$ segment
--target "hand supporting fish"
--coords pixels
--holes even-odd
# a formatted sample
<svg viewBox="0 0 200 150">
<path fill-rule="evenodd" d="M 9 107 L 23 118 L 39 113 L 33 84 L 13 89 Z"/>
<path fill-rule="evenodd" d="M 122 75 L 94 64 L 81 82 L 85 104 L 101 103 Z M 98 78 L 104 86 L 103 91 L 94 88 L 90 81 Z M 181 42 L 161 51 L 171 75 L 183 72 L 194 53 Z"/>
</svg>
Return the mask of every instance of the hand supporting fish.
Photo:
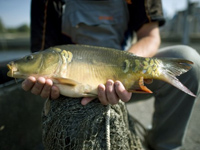
<svg viewBox="0 0 200 150">
<path fill-rule="evenodd" d="M 119 81 L 114 82 L 113 80 L 108 80 L 104 86 L 104 84 L 100 84 L 98 87 L 98 98 L 103 105 L 112 104 L 112 105 L 117 104 L 121 99 L 123 102 L 127 102 L 131 99 L 132 93 L 127 91 L 121 82 Z M 85 97 L 87 98 L 83 98 L 81 102 L 83 106 L 87 104 L 95 98 Z"/>
<path fill-rule="evenodd" d="M 50 97 L 52 99 L 57 99 L 59 96 L 60 95 L 58 87 L 57 88 L 54 84 L 53 86 L 53 81 L 51 79 L 47 79 L 43 77 L 40 77 L 36 78 L 32 76 L 29 77 L 25 80 L 22 82 L 22 88 L 26 91 L 32 91 L 30 92 L 36 95 L 40 95 L 42 98 L 46 98 Z"/>
<path fill-rule="evenodd" d="M 101 83 L 98 87 L 98 98 L 103 105 L 112 104 L 117 104 L 119 100 L 119 99 L 125 102 L 129 101 L 131 97 L 132 93 L 128 92 L 120 81 L 116 81 L 115 84 L 112 80 L 108 80 L 106 83 L 106 85 L 102 84 Z M 22 83 L 22 87 L 25 91 L 29 91 L 30 90 L 33 94 L 38 95 L 39 95 L 44 98 L 52 97 L 50 98 L 53 99 L 57 99 L 59 96 L 60 95 L 58 87 L 56 87 L 53 83 L 51 79 L 46 79 L 42 77 L 37 78 L 39 79 L 34 78 L 36 77 L 30 76 Z M 92 101 L 95 98 L 88 97 L 84 97 L 81 102 L 82 105 L 85 105 Z"/>
<path fill-rule="evenodd" d="M 51 79 L 55 85 L 59 88 L 61 94 L 66 96 L 73 97 L 97 97 L 98 93 L 97 89 L 98 85 L 102 83 L 106 85 L 107 80 L 110 79 L 114 81 L 120 81 L 124 86 L 127 91 L 137 93 L 151 93 L 153 92 L 144 85 L 144 80 L 150 80 L 155 79 L 162 80 L 169 83 L 183 91 L 191 96 L 195 96 L 192 92 L 185 87 L 175 76 L 178 76 L 188 71 L 191 67 L 192 62 L 187 60 L 179 59 L 169 59 L 165 58 L 161 59 L 155 58 L 148 58 L 138 57 L 130 53 L 113 49 L 99 47 L 78 45 L 64 45 L 50 48 L 44 51 L 32 54 L 14 62 L 11 62 L 8 66 L 9 70 L 8 75 L 15 78 L 27 78 L 28 76 L 32 76 L 36 78 L 41 76 L 47 79 Z"/>
</svg>

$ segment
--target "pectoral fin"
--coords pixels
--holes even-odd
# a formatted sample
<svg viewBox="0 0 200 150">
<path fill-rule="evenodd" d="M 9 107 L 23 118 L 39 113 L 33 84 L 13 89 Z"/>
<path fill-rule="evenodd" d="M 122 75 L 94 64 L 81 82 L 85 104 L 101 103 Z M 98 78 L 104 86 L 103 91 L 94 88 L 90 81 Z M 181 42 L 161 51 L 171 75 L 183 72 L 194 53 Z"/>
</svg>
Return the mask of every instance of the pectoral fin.
<svg viewBox="0 0 200 150">
<path fill-rule="evenodd" d="M 139 82 L 138 80 L 139 87 L 134 89 L 128 91 L 135 93 L 154 93 L 144 85 L 144 81 L 143 77 L 140 77 Z"/>
<path fill-rule="evenodd" d="M 79 84 L 80 84 L 80 83 L 74 80 L 67 78 L 57 77 L 52 78 L 55 79 L 58 83 L 62 84 L 66 84 L 71 86 L 75 86 Z"/>
</svg>

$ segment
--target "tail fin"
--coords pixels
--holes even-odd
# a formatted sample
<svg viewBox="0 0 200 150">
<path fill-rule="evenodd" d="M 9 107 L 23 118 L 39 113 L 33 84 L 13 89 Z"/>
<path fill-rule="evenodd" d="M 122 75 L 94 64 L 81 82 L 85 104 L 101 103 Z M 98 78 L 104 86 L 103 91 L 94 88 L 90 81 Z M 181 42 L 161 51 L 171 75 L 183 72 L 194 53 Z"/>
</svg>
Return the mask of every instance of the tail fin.
<svg viewBox="0 0 200 150">
<path fill-rule="evenodd" d="M 161 79 L 169 83 L 182 91 L 194 97 L 196 97 L 196 95 L 194 94 L 186 87 L 175 77 L 178 76 L 179 76 L 184 73 L 188 71 L 193 67 L 190 65 L 194 63 L 188 60 L 180 59 L 162 59 L 163 64 L 161 68 L 162 72 Z"/>
</svg>

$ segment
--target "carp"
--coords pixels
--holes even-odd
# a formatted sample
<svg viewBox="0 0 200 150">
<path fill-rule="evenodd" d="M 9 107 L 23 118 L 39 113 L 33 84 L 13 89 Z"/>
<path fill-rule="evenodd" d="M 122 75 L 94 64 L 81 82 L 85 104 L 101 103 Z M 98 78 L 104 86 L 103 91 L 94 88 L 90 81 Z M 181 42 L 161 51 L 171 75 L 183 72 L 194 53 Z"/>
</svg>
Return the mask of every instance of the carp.
<svg viewBox="0 0 200 150">
<path fill-rule="evenodd" d="M 122 82 L 124 86 L 129 92 L 138 93 L 152 93 L 152 91 L 145 86 L 144 81 L 150 81 L 154 79 L 164 81 L 172 85 L 190 95 L 195 97 L 195 95 L 179 81 L 176 77 L 190 70 L 192 62 L 188 60 L 172 58 L 151 58 L 139 57 L 131 53 L 124 51 L 109 48 L 84 45 L 70 45 L 64 45 L 52 47 L 40 52 L 33 53 L 18 60 L 11 62 L 7 65 L 9 69 L 7 76 L 15 78 L 26 78 L 29 76 L 37 77 L 42 76 L 46 78 L 52 79 L 53 83 L 59 88 L 61 95 L 72 97 L 97 97 L 97 86 L 102 83 L 105 84 L 108 79 L 112 79 L 114 81 L 118 80 Z"/>
</svg>

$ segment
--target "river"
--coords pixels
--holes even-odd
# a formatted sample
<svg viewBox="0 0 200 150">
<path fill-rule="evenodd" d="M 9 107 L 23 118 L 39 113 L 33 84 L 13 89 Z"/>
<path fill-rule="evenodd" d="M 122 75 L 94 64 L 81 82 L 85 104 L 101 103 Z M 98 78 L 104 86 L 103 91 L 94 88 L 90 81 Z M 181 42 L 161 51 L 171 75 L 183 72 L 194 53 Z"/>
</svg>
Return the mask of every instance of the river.
<svg viewBox="0 0 200 150">
<path fill-rule="evenodd" d="M 8 60 L 12 60 L 23 57 L 25 55 L 30 54 L 30 51 L 28 50 L 13 50 L 15 49 L 12 50 L 0 51 L 0 62 L 3 62 Z"/>
</svg>

